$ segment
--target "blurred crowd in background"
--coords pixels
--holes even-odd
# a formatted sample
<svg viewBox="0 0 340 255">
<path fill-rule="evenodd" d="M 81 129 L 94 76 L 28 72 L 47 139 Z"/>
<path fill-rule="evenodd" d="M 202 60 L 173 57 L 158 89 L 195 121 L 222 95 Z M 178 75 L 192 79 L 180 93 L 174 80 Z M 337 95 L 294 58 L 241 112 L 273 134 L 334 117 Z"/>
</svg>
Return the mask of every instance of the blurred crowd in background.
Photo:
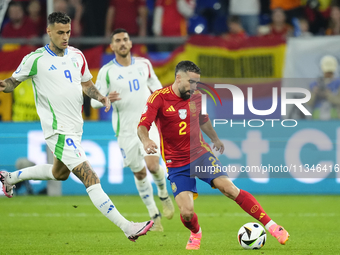
<svg viewBox="0 0 340 255">
<path fill-rule="evenodd" d="M 53 10 L 67 13 L 72 19 L 72 37 L 89 37 L 99 37 L 102 46 L 106 47 L 105 53 L 112 54 L 108 46 L 109 38 L 114 29 L 125 28 L 133 38 L 149 37 L 153 39 L 147 46 L 135 43 L 132 51 L 134 55 L 144 56 L 144 52 L 148 52 L 147 57 L 154 61 L 168 59 L 162 68 L 160 63 L 155 70 L 164 87 L 172 82 L 167 79 L 169 71 L 172 80 L 173 64 L 169 54 L 193 35 L 212 35 L 210 36 L 196 36 L 196 46 L 205 43 L 204 48 L 193 52 L 189 49 L 184 50 L 192 60 L 197 60 L 206 78 L 282 78 L 285 59 L 285 49 L 280 46 L 286 43 L 285 39 L 292 37 L 305 37 L 322 36 L 323 44 L 310 46 L 308 52 L 302 53 L 298 60 L 294 54 L 294 59 L 287 65 L 294 66 L 299 60 L 303 68 L 296 68 L 298 73 L 305 69 L 314 70 L 304 74 L 304 79 L 318 76 L 318 80 L 307 86 L 312 95 L 309 105 L 315 119 L 340 119 L 340 107 L 339 50 L 337 41 L 332 47 L 323 45 L 333 45 L 330 41 L 337 38 L 329 35 L 340 35 L 340 0 L 52 0 Z M 9 4 L 1 25 L 0 38 L 25 38 L 44 37 L 46 29 L 47 0 L 6 0 Z M 0 95 L 0 104 L 7 106 L 0 108 L 0 120 L 37 120 L 30 81 L 12 95 Z M 112 55 L 106 59 L 104 55 L 98 58 L 104 51 L 94 51 L 95 61 L 87 54 L 88 62 L 92 64 L 91 71 L 96 78 L 99 67 L 111 59 Z M 85 96 L 84 107 L 84 118 L 94 120 L 105 118 L 89 107 L 89 98 Z M 18 63 L 14 63 L 15 68 L 2 66 L 0 73 L 0 79 L 7 78 L 7 75 L 14 71 Z M 241 45 L 248 49 L 236 53 L 227 51 L 222 57 L 221 52 L 226 51 L 225 45 L 234 51 Z M 176 37 L 177 44 L 167 44 L 167 37 Z M 86 49 L 87 45 L 70 44 L 82 50 Z M 151 44 L 158 38 L 166 39 L 160 44 Z M 266 91 L 266 86 L 261 86 L 256 90 Z M 0 23 L 1 21 L 1 5 L 5 2 L 0 0 Z M 7 43 L 2 45 L 2 51 L 6 52 L 5 47 Z M 321 53 L 322 48 L 327 48 L 327 52 Z M 297 53 L 305 48 L 305 42 Z M 27 113 L 29 108 L 32 112 L 32 116 Z M 12 101 L 14 110 L 12 114 L 11 108 Z M 11 50 L 19 48 L 7 47 Z M 295 74 L 291 77 L 299 77 Z"/>
<path fill-rule="evenodd" d="M 291 36 L 340 35 L 340 0 L 334 0 L 99 0 L 53 0 L 54 10 L 68 13 L 72 20 L 72 36 L 90 36 L 109 37 L 112 31 L 117 28 L 124 28 L 133 36 L 157 36 L 170 37 L 197 34 L 208 34 L 221 36 L 226 40 L 240 40 L 252 36 L 278 36 L 286 38 Z M 41 37 L 45 33 L 46 21 L 46 0 L 12 0 L 9 5 L 1 27 L 0 36 L 4 38 L 29 37 Z"/>
</svg>

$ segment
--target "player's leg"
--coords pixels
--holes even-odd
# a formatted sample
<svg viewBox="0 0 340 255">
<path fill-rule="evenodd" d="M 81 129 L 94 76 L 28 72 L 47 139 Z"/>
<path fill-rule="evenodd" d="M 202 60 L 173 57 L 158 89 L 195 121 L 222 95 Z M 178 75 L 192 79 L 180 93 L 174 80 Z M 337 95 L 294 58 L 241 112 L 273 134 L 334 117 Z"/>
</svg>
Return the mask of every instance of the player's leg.
<svg viewBox="0 0 340 255">
<path fill-rule="evenodd" d="M 189 240 L 187 244 L 186 249 L 191 250 L 196 250 L 200 248 L 200 244 L 202 236 L 202 232 L 200 226 L 198 222 L 198 218 L 195 212 L 194 211 L 194 205 L 193 192 L 189 191 L 183 191 L 178 194 L 175 198 L 175 200 L 179 208 L 180 212 L 180 217 L 183 224 L 183 225 L 191 231 L 191 234 Z"/>
<path fill-rule="evenodd" d="M 200 248 L 202 233 L 198 220 L 196 213 L 194 211 L 194 197 L 197 197 L 196 181 L 195 178 L 190 178 L 189 165 L 182 168 L 169 168 L 169 178 L 171 185 L 172 191 L 175 198 L 176 203 L 180 211 L 180 217 L 182 222 L 184 226 L 190 230 L 190 237 L 188 243 L 187 241 L 186 249 L 191 250 L 196 250 Z"/>
<path fill-rule="evenodd" d="M 142 200 L 146 207 L 149 213 L 150 218 L 154 221 L 154 225 L 151 230 L 152 231 L 164 231 L 163 227 L 161 223 L 161 213 L 160 213 L 154 200 L 153 191 L 152 185 L 150 181 L 147 177 L 146 170 L 146 169 L 143 165 L 143 168 L 139 171 L 135 171 L 134 167 L 130 167 L 134 174 L 134 176 L 136 187 Z"/>
<path fill-rule="evenodd" d="M 260 204 L 250 193 L 244 190 L 238 189 L 228 177 L 224 176 L 216 177 L 212 182 L 214 187 L 218 188 L 223 194 L 233 200 L 246 212 L 251 216 L 260 221 L 270 233 L 272 235 L 282 244 L 285 244 L 289 237 L 288 233 L 283 227 L 278 225 L 269 217 Z"/>
<path fill-rule="evenodd" d="M 153 189 L 151 183 L 147 177 L 143 155 L 142 155 L 139 147 L 140 143 L 139 139 L 136 135 L 132 137 L 118 137 L 118 143 L 121 150 L 124 161 L 124 165 L 130 168 L 134 174 L 134 178 L 137 190 L 149 213 L 150 217 L 154 222 L 153 231 L 163 231 L 163 228 L 161 224 L 161 216 L 153 197 Z"/>
<path fill-rule="evenodd" d="M 0 181 L 2 182 L 4 194 L 8 197 L 13 197 L 13 188 L 15 188 L 15 184 L 22 181 L 27 180 L 66 180 L 68 177 L 70 172 L 64 164 L 60 164 L 55 160 L 53 165 L 49 164 L 36 165 L 29 167 L 24 168 L 11 173 L 4 171 L 0 172 Z M 63 150 L 60 143 L 59 135 L 54 135 L 45 140 L 47 144 L 51 150 L 56 152 L 55 154 L 59 155 Z"/>
<path fill-rule="evenodd" d="M 163 216 L 169 219 L 173 218 L 174 212 L 174 208 L 173 203 L 167 191 L 164 170 L 159 163 L 160 151 L 161 146 L 160 143 L 160 138 L 157 127 L 153 122 L 149 131 L 149 135 L 150 139 L 154 141 L 158 147 L 156 154 L 148 155 L 145 151 L 142 143 L 139 140 L 140 148 L 140 152 L 143 156 L 145 160 L 148 169 L 152 175 L 154 181 L 157 187 L 159 197 L 161 201 L 163 209 Z"/>
<path fill-rule="evenodd" d="M 152 156 L 146 156 L 144 157 L 147 167 L 150 172 L 157 187 L 158 193 L 158 195 L 161 201 L 163 209 L 163 216 L 164 216 L 169 219 L 173 218 L 174 212 L 174 206 L 166 188 L 166 183 L 164 170 L 160 164 L 159 163 L 159 156 L 155 156 L 151 155 Z"/>
<path fill-rule="evenodd" d="M 73 168 L 72 172 L 82 181 L 86 188 L 86 190 L 92 202 L 99 211 L 122 230 L 128 238 L 129 240 L 134 241 L 141 235 L 145 235 L 148 230 L 152 227 L 153 223 L 152 221 L 145 222 L 141 223 L 136 223 L 130 222 L 121 215 L 111 200 L 108 196 L 103 190 L 101 186 L 99 178 L 93 170 L 91 166 L 88 161 L 85 161 Z"/>
</svg>

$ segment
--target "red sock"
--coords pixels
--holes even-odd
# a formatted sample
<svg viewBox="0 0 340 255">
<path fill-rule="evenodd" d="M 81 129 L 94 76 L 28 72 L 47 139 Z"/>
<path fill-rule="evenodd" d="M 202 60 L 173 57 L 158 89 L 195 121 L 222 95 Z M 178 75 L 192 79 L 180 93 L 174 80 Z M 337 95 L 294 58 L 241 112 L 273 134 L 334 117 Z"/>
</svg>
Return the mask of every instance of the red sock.
<svg viewBox="0 0 340 255">
<path fill-rule="evenodd" d="M 235 200 L 236 203 L 240 205 L 241 208 L 251 216 L 258 220 L 264 225 L 266 225 L 271 219 L 265 212 L 261 206 L 258 202 L 249 192 L 242 190 L 241 189 L 239 194 Z"/>
<path fill-rule="evenodd" d="M 181 220 L 185 227 L 189 229 L 191 232 L 196 233 L 199 231 L 200 227 L 198 223 L 198 219 L 196 213 L 194 213 L 194 215 L 190 221 L 185 221 L 182 216 L 181 214 L 180 216 Z"/>
</svg>

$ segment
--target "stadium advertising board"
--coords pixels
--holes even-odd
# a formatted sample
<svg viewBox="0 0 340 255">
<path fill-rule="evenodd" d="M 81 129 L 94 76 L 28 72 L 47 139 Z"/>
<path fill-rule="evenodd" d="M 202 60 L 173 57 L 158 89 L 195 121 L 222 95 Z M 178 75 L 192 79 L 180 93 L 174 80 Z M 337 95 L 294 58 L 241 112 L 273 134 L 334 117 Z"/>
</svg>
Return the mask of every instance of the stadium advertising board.
<svg viewBox="0 0 340 255">
<path fill-rule="evenodd" d="M 215 128 L 226 148 L 223 154 L 218 156 L 229 175 L 239 187 L 254 193 L 269 194 L 340 194 L 340 127 L 338 121 L 306 121 L 300 120 L 297 126 L 293 128 L 263 126 L 259 128 L 240 125 L 232 127 L 225 125 L 217 125 Z M 111 122 L 84 122 L 83 146 L 89 160 L 100 178 L 104 189 L 109 194 L 137 194 L 132 173 L 129 169 L 123 169 L 123 162 L 119 147 L 112 131 Z M 39 123 L 0 123 L 0 169 L 15 171 L 15 162 L 17 158 L 26 157 L 37 164 L 46 163 L 46 147 L 41 128 Z M 72 174 L 69 179 L 62 183 L 62 193 L 66 195 L 71 194 L 86 194 L 85 188 Z M 197 182 L 199 194 L 219 194 L 218 190 L 213 190 L 203 182 Z M 37 192 L 47 186 L 45 181 L 32 182 L 33 189 Z"/>
</svg>

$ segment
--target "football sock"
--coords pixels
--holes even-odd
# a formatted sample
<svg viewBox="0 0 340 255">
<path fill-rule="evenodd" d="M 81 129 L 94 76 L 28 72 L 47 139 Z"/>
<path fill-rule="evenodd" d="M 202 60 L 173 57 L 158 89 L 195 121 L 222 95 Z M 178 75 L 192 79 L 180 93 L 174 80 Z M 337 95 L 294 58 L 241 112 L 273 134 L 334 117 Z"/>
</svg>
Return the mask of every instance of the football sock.
<svg viewBox="0 0 340 255">
<path fill-rule="evenodd" d="M 242 190 L 241 189 L 239 194 L 235 200 L 236 203 L 240 205 L 241 208 L 251 216 L 258 220 L 264 225 L 266 225 L 271 219 L 265 212 L 261 206 L 258 202 L 249 192 Z"/>
<path fill-rule="evenodd" d="M 270 220 L 265 226 L 265 227 L 268 231 L 271 226 L 277 224 L 272 220 Z"/>
<path fill-rule="evenodd" d="M 159 169 L 157 173 L 153 174 L 152 175 L 155 184 L 156 184 L 158 191 L 158 195 L 160 198 L 164 198 L 168 197 L 168 193 L 166 187 L 166 183 L 165 176 L 163 168 L 159 164 Z"/>
<path fill-rule="evenodd" d="M 100 183 L 91 186 L 86 189 L 87 192 L 92 202 L 98 210 L 112 222 L 125 232 L 126 232 L 130 223 L 128 220 L 123 217 L 115 207 L 114 205 L 108 196 L 103 190 Z"/>
<path fill-rule="evenodd" d="M 52 173 L 52 169 L 53 165 L 49 164 L 45 164 L 41 165 L 37 165 L 30 167 L 24 168 L 16 171 L 9 174 L 9 178 L 7 179 L 8 183 L 13 185 L 19 182 L 26 180 L 56 180 L 53 175 Z"/>
<path fill-rule="evenodd" d="M 159 211 L 155 203 L 153 195 L 153 189 L 151 183 L 146 176 L 143 180 L 138 180 L 135 176 L 135 181 L 137 189 L 141 198 L 143 202 L 146 206 L 148 210 L 150 218 L 151 217 L 152 217 L 159 213 Z"/>
<path fill-rule="evenodd" d="M 198 222 L 198 218 L 196 213 L 194 213 L 194 215 L 190 221 L 185 221 L 182 216 L 181 214 L 180 216 L 181 220 L 185 227 L 189 229 L 192 232 L 196 234 L 200 231 L 200 226 Z"/>
</svg>

